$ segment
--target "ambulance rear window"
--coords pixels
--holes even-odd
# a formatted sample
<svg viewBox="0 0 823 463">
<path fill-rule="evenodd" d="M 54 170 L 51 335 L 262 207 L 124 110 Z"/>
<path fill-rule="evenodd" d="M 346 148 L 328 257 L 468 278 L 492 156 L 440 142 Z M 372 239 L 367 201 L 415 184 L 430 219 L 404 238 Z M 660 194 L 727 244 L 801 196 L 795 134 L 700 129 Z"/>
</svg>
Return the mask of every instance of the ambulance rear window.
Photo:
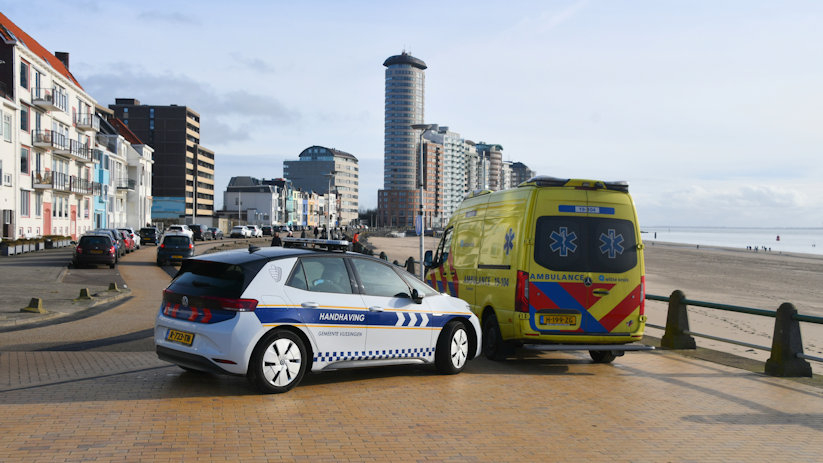
<svg viewBox="0 0 823 463">
<path fill-rule="evenodd" d="M 633 269 L 637 264 L 637 254 L 634 225 L 631 221 L 611 218 L 562 216 L 546 216 L 538 218 L 536 227 L 534 259 L 536 263 L 547 269 L 557 271 L 593 272 L 600 273 L 622 273 Z"/>
</svg>

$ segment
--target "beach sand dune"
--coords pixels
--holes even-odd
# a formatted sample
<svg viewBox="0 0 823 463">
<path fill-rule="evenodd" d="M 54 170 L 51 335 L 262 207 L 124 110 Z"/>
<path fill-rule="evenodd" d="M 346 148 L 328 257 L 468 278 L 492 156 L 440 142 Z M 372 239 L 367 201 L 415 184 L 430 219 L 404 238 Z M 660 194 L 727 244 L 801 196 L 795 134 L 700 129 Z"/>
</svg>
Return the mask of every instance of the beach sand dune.
<svg viewBox="0 0 823 463">
<path fill-rule="evenodd" d="M 647 294 L 668 296 L 676 289 L 683 291 L 688 299 L 769 310 L 775 310 L 784 302 L 793 303 L 800 314 L 823 316 L 823 256 L 795 254 L 759 253 L 743 250 L 704 247 L 648 241 L 645 254 Z M 770 347 L 774 329 L 774 318 L 763 317 L 689 306 L 690 331 L 728 338 L 761 346 Z M 396 238 L 371 236 L 367 241 L 379 251 L 386 251 L 390 261 L 396 260 L 402 264 L 410 256 L 419 259 L 419 239 L 415 237 Z M 697 337 L 698 346 L 724 351 L 764 361 L 769 357 L 768 352 Z M 805 353 L 823 358 L 823 326 L 801 323 Z M 667 303 L 647 301 L 646 310 L 650 324 L 665 326 Z M 433 250 L 437 245 L 438 239 L 426 236 L 424 248 Z M 811 362 L 815 374 L 823 373 L 823 363 Z M 648 327 L 647 334 L 658 337 L 662 336 L 662 331 Z"/>
</svg>

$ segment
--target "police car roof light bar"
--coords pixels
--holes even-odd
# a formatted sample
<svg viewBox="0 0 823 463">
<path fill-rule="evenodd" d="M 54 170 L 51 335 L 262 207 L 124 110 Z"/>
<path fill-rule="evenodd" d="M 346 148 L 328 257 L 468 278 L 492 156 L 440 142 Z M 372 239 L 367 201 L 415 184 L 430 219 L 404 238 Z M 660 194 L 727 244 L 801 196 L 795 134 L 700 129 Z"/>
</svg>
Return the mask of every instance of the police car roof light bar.
<svg viewBox="0 0 823 463">
<path fill-rule="evenodd" d="M 336 251 L 347 251 L 351 242 L 344 240 L 314 239 L 308 238 L 299 238 L 287 237 L 282 239 L 283 247 L 286 248 L 297 248 L 323 250 Z"/>
</svg>

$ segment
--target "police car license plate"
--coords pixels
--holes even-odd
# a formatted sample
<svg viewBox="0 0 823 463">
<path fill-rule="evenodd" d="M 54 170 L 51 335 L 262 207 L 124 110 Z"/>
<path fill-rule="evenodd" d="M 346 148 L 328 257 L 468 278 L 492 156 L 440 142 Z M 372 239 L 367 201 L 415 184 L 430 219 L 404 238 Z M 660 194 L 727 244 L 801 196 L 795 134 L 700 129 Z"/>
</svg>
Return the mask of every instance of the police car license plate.
<svg viewBox="0 0 823 463">
<path fill-rule="evenodd" d="M 540 324 L 545 325 L 566 325 L 573 326 L 577 324 L 577 317 L 574 315 L 540 315 Z"/>
<path fill-rule="evenodd" d="M 194 334 L 192 333 L 185 332 L 172 329 L 169 329 L 166 339 L 171 342 L 182 344 L 187 346 L 191 346 L 193 344 Z"/>
</svg>

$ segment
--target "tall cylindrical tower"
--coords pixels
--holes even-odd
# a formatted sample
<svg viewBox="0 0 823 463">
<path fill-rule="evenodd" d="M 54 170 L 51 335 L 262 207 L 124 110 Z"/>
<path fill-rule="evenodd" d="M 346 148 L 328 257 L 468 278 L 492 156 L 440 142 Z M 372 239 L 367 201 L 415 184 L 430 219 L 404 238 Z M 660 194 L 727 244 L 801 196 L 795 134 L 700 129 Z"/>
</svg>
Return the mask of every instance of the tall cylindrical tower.
<svg viewBox="0 0 823 463">
<path fill-rule="evenodd" d="M 386 68 L 385 75 L 384 147 L 384 190 L 412 190 L 416 188 L 417 165 L 419 156 L 418 133 L 409 126 L 413 124 L 420 124 L 424 122 L 424 89 L 426 64 L 421 60 L 412 56 L 404 51 L 399 55 L 389 57 L 383 64 Z"/>
</svg>

